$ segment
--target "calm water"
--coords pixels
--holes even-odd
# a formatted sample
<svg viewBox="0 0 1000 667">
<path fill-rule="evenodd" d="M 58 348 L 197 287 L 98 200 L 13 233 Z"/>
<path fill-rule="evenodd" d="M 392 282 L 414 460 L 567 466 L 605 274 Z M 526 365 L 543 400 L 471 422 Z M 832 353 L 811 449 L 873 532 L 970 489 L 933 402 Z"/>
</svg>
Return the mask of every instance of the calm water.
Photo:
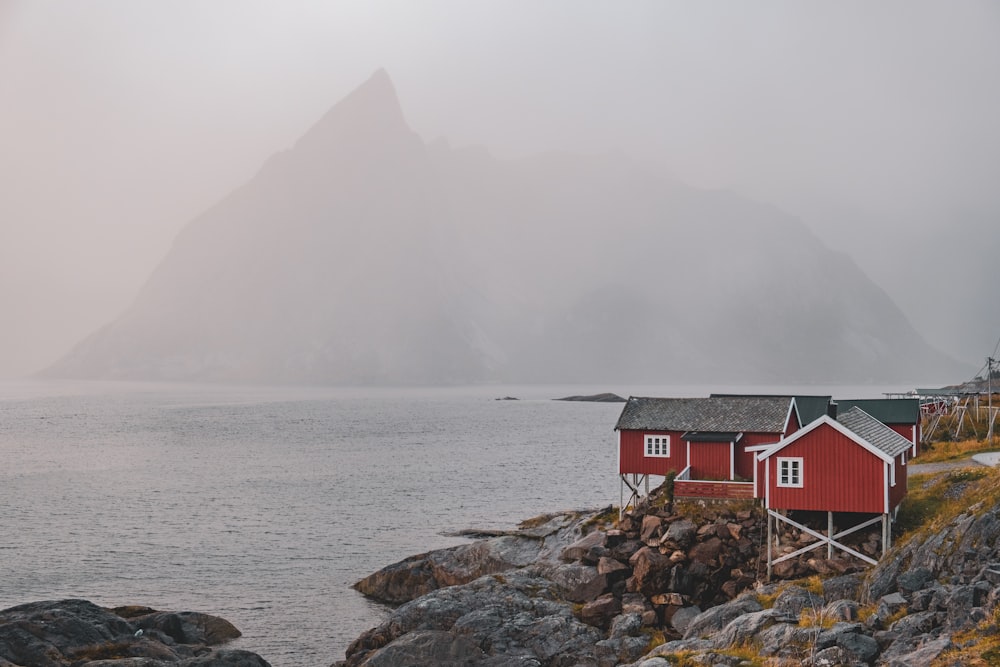
<svg viewBox="0 0 1000 667">
<path fill-rule="evenodd" d="M 559 396 L 610 390 L 626 395 L 705 395 L 714 388 L 490 387 L 409 390 L 245 388 L 117 383 L 0 383 L 0 608 L 35 600 L 82 597 L 103 605 L 141 604 L 164 610 L 197 610 L 226 617 L 245 634 L 234 646 L 258 652 L 277 667 L 320 666 L 342 658 L 348 642 L 384 618 L 385 609 L 364 600 L 349 585 L 376 569 L 414 553 L 460 543 L 441 533 L 469 527 L 507 528 L 541 512 L 606 505 L 618 501 L 613 427 L 622 405 L 552 401 Z M 881 389 L 868 388 L 855 396 L 878 396 Z M 495 401 L 506 394 L 521 400 Z"/>
</svg>

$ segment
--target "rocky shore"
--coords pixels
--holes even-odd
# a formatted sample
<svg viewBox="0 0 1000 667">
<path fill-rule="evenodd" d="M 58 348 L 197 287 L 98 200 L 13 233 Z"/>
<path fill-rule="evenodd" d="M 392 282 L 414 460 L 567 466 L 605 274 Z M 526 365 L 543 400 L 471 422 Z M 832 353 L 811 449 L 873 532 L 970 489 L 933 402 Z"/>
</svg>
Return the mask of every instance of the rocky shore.
<svg viewBox="0 0 1000 667">
<path fill-rule="evenodd" d="M 270 667 L 268 661 L 249 651 L 215 648 L 242 634 L 231 623 L 219 617 L 195 612 L 161 612 L 145 607 L 132 606 L 106 609 L 85 600 L 69 599 L 24 604 L 0 611 L 0 667 Z"/>
<path fill-rule="evenodd" d="M 911 538 L 870 571 L 856 561 L 803 556 L 776 570 L 785 581 L 761 583 L 762 517 L 752 505 L 674 507 L 665 496 L 654 493 L 644 504 L 621 520 L 610 510 L 541 516 L 506 534 L 492 534 L 470 544 L 411 557 L 359 581 L 355 588 L 373 599 L 397 606 L 386 621 L 352 642 L 338 667 L 509 665 L 662 667 L 673 665 L 887 665 L 969 664 L 966 658 L 946 661 L 997 629 L 1000 570 L 1000 507 L 976 507 L 935 532 Z M 812 537 L 788 533 L 780 549 L 788 554 Z M 859 534 L 856 546 L 866 550 L 878 548 L 875 539 Z"/>
</svg>

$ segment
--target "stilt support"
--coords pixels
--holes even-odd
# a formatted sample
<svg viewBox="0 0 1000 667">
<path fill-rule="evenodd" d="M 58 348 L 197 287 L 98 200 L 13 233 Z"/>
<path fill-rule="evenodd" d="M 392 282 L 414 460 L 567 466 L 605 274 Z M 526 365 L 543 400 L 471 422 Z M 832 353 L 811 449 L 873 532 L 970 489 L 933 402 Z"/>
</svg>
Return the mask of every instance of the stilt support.
<svg viewBox="0 0 1000 667">
<path fill-rule="evenodd" d="M 838 541 L 849 534 L 881 522 L 883 534 L 882 535 L 883 555 L 887 552 L 890 540 L 888 514 L 881 515 L 857 525 L 847 530 L 833 534 L 833 523 L 832 512 L 828 513 L 828 533 L 826 534 L 813 530 L 771 509 L 768 509 L 768 545 L 767 554 L 768 562 L 767 566 L 768 580 L 770 580 L 774 564 L 797 557 L 802 554 L 823 546 L 827 546 L 828 557 L 832 557 L 834 549 L 842 551 L 872 565 L 877 565 L 877 561 L 857 551 Z M 777 528 L 779 522 L 784 522 L 815 537 L 818 541 L 774 560 L 772 548 L 772 521 Z"/>
<path fill-rule="evenodd" d="M 649 474 L 620 474 L 620 492 L 621 499 L 619 515 L 619 520 L 622 519 L 627 508 L 631 506 L 635 506 L 643 496 L 640 488 L 645 487 L 645 496 L 649 493 Z M 626 501 L 624 490 L 627 486 L 630 492 Z"/>
</svg>

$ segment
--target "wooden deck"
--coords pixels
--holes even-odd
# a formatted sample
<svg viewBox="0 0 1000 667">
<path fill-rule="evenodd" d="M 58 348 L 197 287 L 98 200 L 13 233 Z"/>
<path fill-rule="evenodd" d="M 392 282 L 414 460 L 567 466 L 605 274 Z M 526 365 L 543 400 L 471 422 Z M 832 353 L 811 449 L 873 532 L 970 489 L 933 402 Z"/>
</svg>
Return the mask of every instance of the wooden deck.
<svg viewBox="0 0 1000 667">
<path fill-rule="evenodd" d="M 707 481 L 697 480 L 674 480 L 674 497 L 708 498 L 715 499 L 752 499 L 754 494 L 754 482 Z"/>
</svg>

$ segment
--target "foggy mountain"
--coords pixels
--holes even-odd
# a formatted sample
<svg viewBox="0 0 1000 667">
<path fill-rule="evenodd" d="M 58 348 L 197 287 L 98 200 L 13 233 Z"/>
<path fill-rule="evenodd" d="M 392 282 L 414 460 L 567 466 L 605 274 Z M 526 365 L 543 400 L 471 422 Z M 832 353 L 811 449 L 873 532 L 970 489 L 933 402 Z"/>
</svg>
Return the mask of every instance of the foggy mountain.
<svg viewBox="0 0 1000 667">
<path fill-rule="evenodd" d="M 654 166 L 619 155 L 544 154 L 515 160 L 498 160 L 482 149 L 450 147 L 443 139 L 428 144 L 409 129 L 389 77 L 381 70 L 332 109 L 291 148 L 272 157 L 250 181 L 190 223 L 128 309 L 44 373 L 55 377 L 323 384 L 426 384 L 488 382 L 885 382 L 966 372 L 923 341 L 892 301 L 845 255 L 830 251 L 797 220 L 772 207 L 722 191 L 695 190 L 674 181 Z"/>
</svg>

